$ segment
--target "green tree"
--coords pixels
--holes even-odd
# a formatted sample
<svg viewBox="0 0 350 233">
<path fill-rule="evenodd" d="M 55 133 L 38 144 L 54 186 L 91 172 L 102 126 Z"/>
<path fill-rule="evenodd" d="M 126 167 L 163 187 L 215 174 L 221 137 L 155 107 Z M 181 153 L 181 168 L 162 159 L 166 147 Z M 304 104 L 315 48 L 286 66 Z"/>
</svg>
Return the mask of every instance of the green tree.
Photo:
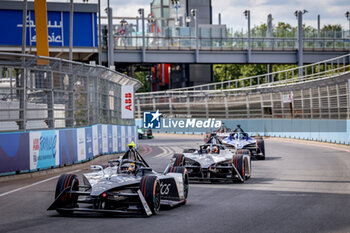
<svg viewBox="0 0 350 233">
<path fill-rule="evenodd" d="M 137 71 L 139 72 L 135 72 L 135 74 L 134 78 L 140 81 L 142 85 L 141 86 L 137 91 L 138 92 L 149 92 L 150 88 L 149 79 L 148 81 L 147 77 L 149 74 L 149 72 L 147 71 Z"/>
</svg>

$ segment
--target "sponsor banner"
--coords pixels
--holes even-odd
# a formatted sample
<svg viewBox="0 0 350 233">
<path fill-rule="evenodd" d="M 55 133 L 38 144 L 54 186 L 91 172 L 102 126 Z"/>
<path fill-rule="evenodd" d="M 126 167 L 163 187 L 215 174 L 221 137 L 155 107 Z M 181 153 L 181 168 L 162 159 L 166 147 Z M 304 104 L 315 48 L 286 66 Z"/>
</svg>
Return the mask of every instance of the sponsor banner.
<svg viewBox="0 0 350 233">
<path fill-rule="evenodd" d="M 122 152 L 126 151 L 126 137 L 127 139 L 126 130 L 126 126 L 121 126 L 121 142 L 122 146 L 121 147 L 121 151 L 124 151 Z"/>
<path fill-rule="evenodd" d="M 113 152 L 117 152 L 118 150 L 118 135 L 117 130 L 118 126 L 116 125 L 112 125 L 112 135 L 113 145 L 113 149 L 112 147 Z"/>
<path fill-rule="evenodd" d="M 77 140 L 77 133 L 76 129 L 68 129 L 64 130 L 60 130 L 59 135 L 60 141 L 59 139 L 60 165 L 64 165 L 71 164 L 77 161 Z"/>
<path fill-rule="evenodd" d="M 57 166 L 60 164 L 59 151 L 59 131 L 55 130 L 48 130 L 46 131 L 40 131 L 30 132 L 29 134 L 30 162 L 30 170 L 37 169 L 42 169 Z"/>
<path fill-rule="evenodd" d="M 85 143 L 86 147 L 85 151 L 86 149 L 86 159 L 90 159 L 93 158 L 93 142 L 92 131 L 92 127 L 89 127 L 85 128 L 85 138 L 86 142 Z"/>
<path fill-rule="evenodd" d="M 126 86 L 121 86 L 121 100 L 122 102 L 121 107 L 122 107 L 121 111 L 122 115 L 122 119 L 134 119 L 134 92 L 133 87 L 132 85 L 128 85 Z"/>
<path fill-rule="evenodd" d="M 113 151 L 113 142 L 112 127 L 114 126 L 110 125 L 107 125 L 108 135 L 108 153 L 111 153 L 116 151 Z"/>
<path fill-rule="evenodd" d="M 4 133 L 0 135 L 0 173 L 12 172 L 17 171 L 25 170 L 29 170 L 30 162 L 29 142 L 29 133 Z"/>
<path fill-rule="evenodd" d="M 122 126 L 118 125 L 117 128 L 117 136 L 118 138 L 117 137 L 118 152 L 122 152 Z"/>
<path fill-rule="evenodd" d="M 93 152 L 93 156 L 95 156 L 99 155 L 99 150 L 98 133 L 98 126 L 96 125 L 94 125 L 90 128 L 92 128 L 92 136 Z"/>
<path fill-rule="evenodd" d="M 102 138 L 102 127 L 101 125 L 97 125 L 98 137 L 98 153 L 99 155 L 103 153 L 103 149 Z"/>
<path fill-rule="evenodd" d="M 127 126 L 127 144 L 130 144 L 133 140 L 133 138 L 132 135 L 133 137 L 132 132 L 132 126 Z"/>
<path fill-rule="evenodd" d="M 108 153 L 108 130 L 107 125 L 101 125 L 102 131 L 102 151 L 103 155 L 104 153 Z"/>
<path fill-rule="evenodd" d="M 76 129 L 77 133 L 77 160 L 80 161 L 85 160 L 86 158 L 86 140 L 85 136 L 86 136 L 85 132 L 85 128 L 78 128 Z"/>
</svg>

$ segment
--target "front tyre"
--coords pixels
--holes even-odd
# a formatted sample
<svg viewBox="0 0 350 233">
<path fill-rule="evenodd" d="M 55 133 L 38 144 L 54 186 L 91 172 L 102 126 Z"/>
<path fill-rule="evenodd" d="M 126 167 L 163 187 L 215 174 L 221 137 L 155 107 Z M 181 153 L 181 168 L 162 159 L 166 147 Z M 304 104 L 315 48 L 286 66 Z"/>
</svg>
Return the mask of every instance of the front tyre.
<svg viewBox="0 0 350 233">
<path fill-rule="evenodd" d="M 160 208 L 161 195 L 160 190 L 160 184 L 159 179 L 155 176 L 143 176 L 141 180 L 140 185 L 140 189 L 148 205 L 152 212 L 155 216 L 158 212 Z"/>
<path fill-rule="evenodd" d="M 188 195 L 189 189 L 189 178 L 187 170 L 185 167 L 172 167 L 169 169 L 169 173 L 181 173 L 182 175 L 183 185 L 184 203 L 186 203 Z"/>
<path fill-rule="evenodd" d="M 59 178 L 56 186 L 55 197 L 56 200 L 59 196 L 61 197 L 57 200 L 57 208 L 74 208 L 77 204 L 78 195 L 74 194 L 66 193 L 64 193 L 60 196 L 60 194 L 64 191 L 78 191 L 79 189 L 79 181 L 77 175 L 71 174 L 62 174 Z M 69 214 L 73 212 L 74 211 L 56 210 L 59 214 Z"/>
</svg>

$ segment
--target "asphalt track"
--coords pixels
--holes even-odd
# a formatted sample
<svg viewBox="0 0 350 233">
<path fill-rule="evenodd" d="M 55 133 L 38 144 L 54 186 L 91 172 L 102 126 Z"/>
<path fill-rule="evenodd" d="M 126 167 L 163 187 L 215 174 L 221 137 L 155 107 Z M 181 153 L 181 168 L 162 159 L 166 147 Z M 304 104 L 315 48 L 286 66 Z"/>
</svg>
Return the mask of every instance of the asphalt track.
<svg viewBox="0 0 350 233">
<path fill-rule="evenodd" d="M 350 150 L 346 147 L 316 143 L 304 143 L 292 140 L 266 139 L 266 146 L 267 159 L 263 161 L 252 161 L 253 175 L 251 179 L 243 184 L 236 183 L 218 184 L 191 184 L 187 205 L 167 210 L 162 210 L 157 216 L 145 217 L 132 217 L 128 216 L 106 217 L 101 215 L 79 214 L 68 217 L 62 217 L 54 211 L 45 211 L 53 200 L 58 174 L 46 175 L 30 178 L 0 182 L 0 232 L 107 232 L 160 232 L 164 233 L 177 232 L 330 232 L 350 232 Z M 196 136 L 166 136 L 162 135 L 150 140 L 140 140 L 140 151 L 151 166 L 157 170 L 162 171 L 174 152 L 180 152 L 184 148 L 193 147 L 202 143 L 202 137 Z M 88 172 L 88 165 L 75 172 L 80 175 L 84 172 Z M 72 172 L 78 168 L 71 167 Z"/>
</svg>

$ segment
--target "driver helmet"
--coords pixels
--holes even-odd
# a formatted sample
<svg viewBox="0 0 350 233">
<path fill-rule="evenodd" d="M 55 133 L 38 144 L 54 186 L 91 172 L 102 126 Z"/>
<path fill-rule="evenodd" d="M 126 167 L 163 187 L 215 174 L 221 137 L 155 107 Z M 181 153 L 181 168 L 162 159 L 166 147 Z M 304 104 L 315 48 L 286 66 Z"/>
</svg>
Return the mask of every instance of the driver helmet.
<svg viewBox="0 0 350 233">
<path fill-rule="evenodd" d="M 239 139 L 239 134 L 237 133 L 235 134 L 234 135 L 234 139 Z"/>
<path fill-rule="evenodd" d="M 218 154 L 219 152 L 219 150 L 217 146 L 214 146 L 212 150 L 212 153 Z"/>
<path fill-rule="evenodd" d="M 135 171 L 135 163 L 127 163 L 122 165 L 121 169 L 123 173 L 134 173 Z"/>
</svg>

